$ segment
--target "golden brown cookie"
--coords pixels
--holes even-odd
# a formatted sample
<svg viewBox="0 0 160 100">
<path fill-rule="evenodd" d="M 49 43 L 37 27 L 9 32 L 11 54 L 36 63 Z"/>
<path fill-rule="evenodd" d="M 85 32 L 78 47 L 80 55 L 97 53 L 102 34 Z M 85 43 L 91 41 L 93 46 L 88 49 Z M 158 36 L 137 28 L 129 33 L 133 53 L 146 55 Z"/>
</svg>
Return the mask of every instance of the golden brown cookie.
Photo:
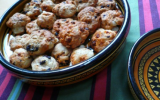
<svg viewBox="0 0 160 100">
<path fill-rule="evenodd" d="M 53 27 L 54 22 L 56 21 L 56 17 L 55 14 L 54 14 L 51 12 L 42 11 L 44 12 L 42 13 L 38 16 L 37 21 L 38 26 L 40 26 L 42 28 L 48 29 L 52 29 Z"/>
<path fill-rule="evenodd" d="M 57 43 L 59 44 L 56 44 L 52 52 L 52 56 L 58 61 L 60 65 L 68 65 L 70 61 L 70 59 L 71 49 L 69 49 L 62 45 L 62 43 Z"/>
<path fill-rule="evenodd" d="M 91 6 L 96 7 L 98 0 L 66 0 L 66 3 L 70 4 L 74 4 L 77 8 L 77 12 L 79 12 L 86 7 Z"/>
<path fill-rule="evenodd" d="M 32 21 L 26 25 L 26 32 L 29 34 L 33 33 L 32 32 L 32 31 L 36 31 L 40 29 L 40 28 L 37 24 L 37 20 L 34 20 Z"/>
<path fill-rule="evenodd" d="M 43 1 L 40 6 L 43 12 L 44 11 L 52 12 L 52 10 L 55 5 L 52 0 L 43 0 Z"/>
<path fill-rule="evenodd" d="M 55 32 L 59 32 L 61 28 L 65 26 L 73 20 L 74 19 L 68 18 L 64 19 L 57 19 L 54 23 L 53 28 L 53 32 L 52 30 L 53 34 Z"/>
<path fill-rule="evenodd" d="M 89 36 L 89 32 L 88 25 L 84 22 L 82 22 L 74 20 L 72 21 L 62 28 L 61 29 L 59 32 L 59 39 L 62 44 L 66 47 L 68 48 L 72 48 L 72 49 L 77 47 L 84 43 L 88 36 Z"/>
<path fill-rule="evenodd" d="M 105 47 L 111 43 L 109 42 L 113 42 L 112 41 L 116 36 L 117 35 L 115 31 L 107 30 L 101 28 L 97 30 L 92 37 L 91 42 L 91 46 L 94 50 L 94 51 L 98 53 L 99 52 L 105 48 Z"/>
<path fill-rule="evenodd" d="M 87 7 L 85 8 L 79 12 L 78 16 L 78 20 L 81 21 L 86 22 L 88 25 L 90 32 L 90 33 L 94 33 L 95 32 L 97 28 L 99 28 L 101 23 L 99 10 L 94 7 Z"/>
<path fill-rule="evenodd" d="M 22 68 L 26 68 L 30 67 L 32 60 L 32 58 L 26 50 L 22 48 L 18 48 L 20 49 L 16 49 L 10 57 L 9 60 L 10 58 L 10 63 L 18 67 Z"/>
<path fill-rule="evenodd" d="M 114 10 L 116 8 L 116 4 L 115 0 L 98 0 L 97 6 L 96 7 L 100 12 L 101 13 L 102 13 L 109 10 Z"/>
<path fill-rule="evenodd" d="M 32 19 L 36 19 L 38 16 L 39 15 L 43 12 L 42 11 L 40 7 L 40 4 L 38 4 L 34 2 L 30 1 L 32 2 L 30 2 L 25 5 L 23 10 L 25 14 L 31 18 Z"/>
<path fill-rule="evenodd" d="M 78 4 L 77 9 L 78 12 L 85 8 L 86 7 L 91 6 L 95 7 L 98 1 L 99 0 L 78 0 Z"/>
<path fill-rule="evenodd" d="M 94 52 L 92 50 L 85 48 L 77 48 L 79 49 L 75 49 L 72 53 L 70 58 L 71 60 L 72 65 L 74 65 L 86 60 L 92 57 L 93 55 L 94 57 Z"/>
<path fill-rule="evenodd" d="M 15 13 L 12 17 L 10 17 L 8 21 L 6 23 L 7 26 L 12 29 L 14 35 L 18 35 L 24 33 L 25 32 L 25 28 L 26 24 L 30 22 L 31 20 L 29 17 L 23 14 L 19 13 Z"/>
<path fill-rule="evenodd" d="M 124 17 L 121 12 L 120 10 L 109 10 L 107 11 L 102 13 L 101 16 L 101 27 L 105 29 L 111 29 L 119 25 L 120 27 L 123 23 Z"/>
<path fill-rule="evenodd" d="M 30 37 L 31 39 L 30 34 L 22 34 L 24 35 L 19 36 L 21 35 L 15 37 L 10 40 L 9 45 L 12 51 L 13 51 L 20 48 L 25 48 L 26 44 L 30 39 Z"/>
<path fill-rule="evenodd" d="M 67 18 L 71 17 L 75 15 L 77 10 L 76 11 L 76 6 L 73 4 L 68 4 L 65 2 L 63 2 L 59 4 L 56 4 L 53 8 L 52 12 L 56 14 L 58 16 L 62 17 L 63 18 Z"/>
<path fill-rule="evenodd" d="M 37 30 L 39 31 L 34 31 L 31 33 L 31 37 L 27 44 L 26 45 L 25 49 L 29 52 L 30 55 L 39 55 L 43 54 L 48 50 L 52 49 L 54 46 L 56 42 L 57 44 L 58 40 L 55 36 L 56 35 L 53 35 L 50 31 L 46 30 Z"/>
</svg>

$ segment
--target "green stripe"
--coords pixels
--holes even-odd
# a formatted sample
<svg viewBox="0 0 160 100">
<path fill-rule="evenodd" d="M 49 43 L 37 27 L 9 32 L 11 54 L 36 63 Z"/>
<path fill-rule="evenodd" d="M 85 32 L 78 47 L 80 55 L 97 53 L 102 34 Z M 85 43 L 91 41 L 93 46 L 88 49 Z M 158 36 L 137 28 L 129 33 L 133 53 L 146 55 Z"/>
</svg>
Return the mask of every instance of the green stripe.
<svg viewBox="0 0 160 100">
<path fill-rule="evenodd" d="M 18 99 L 19 95 L 20 95 L 22 88 L 24 84 L 22 81 L 21 82 L 20 80 L 21 84 L 19 88 L 18 92 L 16 96 L 16 99 Z"/>
<path fill-rule="evenodd" d="M 128 86 L 127 73 L 127 63 L 129 55 L 129 53 L 132 47 L 136 40 L 140 37 L 139 14 L 138 4 L 138 0 L 128 0 L 131 10 L 131 25 L 130 30 L 128 36 L 126 40 L 126 43 L 124 48 L 120 55 L 117 58 L 112 64 L 111 71 L 111 89 L 110 94 L 111 92 L 110 99 L 111 100 L 134 100 L 132 95 L 131 94 Z"/>
<path fill-rule="evenodd" d="M 92 83 L 93 78 L 90 78 L 82 82 L 77 83 L 72 85 L 61 87 L 60 92 L 59 90 L 59 95 L 57 100 L 88 100 L 90 99 L 90 95 Z"/>
<path fill-rule="evenodd" d="M 12 90 L 7 100 L 10 100 L 15 90 L 18 83 L 17 79 Z"/>
<path fill-rule="evenodd" d="M 19 96 L 22 89 L 23 83 L 18 79 L 17 79 L 11 92 L 7 100 L 17 100 Z"/>
</svg>

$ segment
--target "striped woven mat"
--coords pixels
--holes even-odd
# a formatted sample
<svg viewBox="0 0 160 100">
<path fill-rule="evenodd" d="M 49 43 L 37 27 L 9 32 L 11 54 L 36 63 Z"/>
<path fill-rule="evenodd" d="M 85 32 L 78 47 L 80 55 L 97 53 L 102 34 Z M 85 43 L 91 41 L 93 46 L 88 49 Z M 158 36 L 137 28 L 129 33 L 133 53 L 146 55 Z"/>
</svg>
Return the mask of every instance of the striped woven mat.
<svg viewBox="0 0 160 100">
<path fill-rule="evenodd" d="M 114 62 L 110 65 L 108 67 L 98 74 L 84 81 L 71 85 L 67 86 L 50 88 L 40 87 L 33 86 L 22 82 L 14 77 L 9 73 L 1 66 L 0 67 L 0 100 L 32 100 L 133 100 L 133 97 L 130 92 L 127 81 L 127 62 L 130 50 L 133 45 L 138 38 L 146 32 L 147 32 L 155 28 L 160 27 L 160 0 L 128 0 L 131 10 L 131 26 L 129 34 L 127 38 L 125 47 L 121 53 Z"/>
</svg>

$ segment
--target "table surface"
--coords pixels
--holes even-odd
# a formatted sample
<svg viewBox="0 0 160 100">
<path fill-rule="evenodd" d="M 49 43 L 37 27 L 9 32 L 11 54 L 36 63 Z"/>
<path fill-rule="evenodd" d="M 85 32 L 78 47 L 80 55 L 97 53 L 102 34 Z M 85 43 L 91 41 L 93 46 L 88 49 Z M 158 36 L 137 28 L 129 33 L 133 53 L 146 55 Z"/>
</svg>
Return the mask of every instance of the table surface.
<svg viewBox="0 0 160 100">
<path fill-rule="evenodd" d="M 33 86 L 22 82 L 9 74 L 1 65 L 0 67 L 0 100 L 17 100 L 15 99 L 22 100 L 75 100 L 133 100 L 133 96 L 132 96 L 128 86 L 127 77 L 127 62 L 130 50 L 133 45 L 138 38 L 146 32 L 147 32 L 158 27 L 160 27 L 160 0 L 128 0 L 131 10 L 131 27 L 128 36 L 126 40 L 126 44 L 123 50 L 119 56 L 114 60 L 112 64 L 108 66 L 108 67 L 98 74 L 82 82 L 67 86 L 50 88 L 40 87 Z M 9 0 L 9 2 L 5 0 L 0 0 L 0 16 L 2 16 L 5 11 L 15 2 L 18 0 Z"/>
</svg>

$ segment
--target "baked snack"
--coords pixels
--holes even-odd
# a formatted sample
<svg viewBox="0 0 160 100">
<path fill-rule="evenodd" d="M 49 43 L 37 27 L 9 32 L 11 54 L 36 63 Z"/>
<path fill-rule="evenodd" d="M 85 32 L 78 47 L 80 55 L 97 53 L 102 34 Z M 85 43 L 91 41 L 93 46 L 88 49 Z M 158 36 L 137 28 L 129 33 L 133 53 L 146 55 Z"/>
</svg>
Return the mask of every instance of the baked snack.
<svg viewBox="0 0 160 100">
<path fill-rule="evenodd" d="M 85 8 L 78 13 L 78 17 L 77 15 L 79 21 L 82 21 L 87 23 L 88 25 L 88 26 L 90 33 L 94 33 L 96 30 L 96 29 L 100 27 L 101 23 L 99 10 L 94 7 L 87 7 Z"/>
<path fill-rule="evenodd" d="M 29 35 L 30 33 L 31 35 L 32 31 L 36 31 L 41 29 L 37 24 L 37 20 L 34 20 L 30 22 L 26 25 L 26 31 Z"/>
<path fill-rule="evenodd" d="M 56 19 L 56 16 L 51 12 L 42 11 L 44 12 L 42 13 L 38 16 L 37 21 L 38 26 L 42 27 L 40 28 L 52 29 L 53 27 L 53 25 Z"/>
<path fill-rule="evenodd" d="M 66 3 L 71 4 L 72 4 L 76 5 L 77 9 L 77 12 L 79 12 L 86 7 L 91 6 L 96 7 L 98 0 L 66 0 Z"/>
<path fill-rule="evenodd" d="M 12 17 L 10 17 L 8 21 L 6 23 L 7 26 L 12 29 L 14 35 L 18 35 L 24 33 L 25 32 L 25 28 L 26 24 L 30 22 L 31 20 L 29 17 L 23 14 L 19 13 L 15 13 Z"/>
<path fill-rule="evenodd" d="M 60 42 L 65 46 L 65 47 L 74 49 L 75 48 L 79 46 L 84 43 L 87 38 L 89 35 L 89 31 L 88 26 L 85 22 L 81 22 L 76 20 L 73 20 L 66 25 L 67 26 L 62 27 L 60 31 L 59 32 L 59 36 L 58 34 Z"/>
<path fill-rule="evenodd" d="M 96 8 L 101 12 L 99 13 L 102 13 L 109 10 L 114 10 L 116 8 L 116 4 L 115 0 L 98 0 Z"/>
<path fill-rule="evenodd" d="M 30 2 L 25 5 L 25 6 L 23 10 L 25 14 L 31 18 L 32 19 L 36 19 L 38 16 L 39 15 L 43 12 L 42 11 L 40 7 L 40 4 L 35 2 L 31 2 L 33 1 Z"/>
<path fill-rule="evenodd" d="M 120 10 L 109 10 L 107 11 L 102 13 L 101 16 L 101 27 L 105 29 L 110 29 L 110 30 L 115 27 L 119 25 L 120 27 L 123 23 L 124 18 Z"/>
<path fill-rule="evenodd" d="M 26 54 L 34 60 L 30 66 L 32 66 L 32 70 L 37 71 L 43 71 L 59 69 L 67 67 L 68 66 L 74 65 L 79 63 L 90 58 L 103 49 L 113 41 L 122 25 L 124 18 L 121 12 L 117 6 L 115 0 L 32 0 L 28 3 L 26 3 L 22 12 L 23 14 L 19 13 L 12 18 L 12 16 L 6 24 L 13 29 L 13 32 L 16 36 L 11 39 L 9 44 L 12 51 L 17 53 L 16 50 L 23 49 L 23 50 L 17 51 L 21 53 L 25 52 Z M 23 67 L 17 55 L 10 58 L 12 64 L 14 64 L 23 68 L 29 68 L 27 67 Z"/>
<path fill-rule="evenodd" d="M 35 71 L 46 71 L 55 70 L 59 68 L 59 64 L 58 63 L 53 57 L 49 56 L 42 55 L 42 56 L 37 57 L 31 64 L 32 70 Z"/>
<path fill-rule="evenodd" d="M 91 42 L 91 46 L 97 54 L 99 52 L 102 50 L 108 45 L 111 43 L 109 42 L 113 42 L 112 41 L 116 36 L 117 35 L 115 31 L 110 30 L 106 30 L 101 28 L 97 30 L 92 37 Z"/>
<path fill-rule="evenodd" d="M 79 48 L 75 50 L 72 52 L 70 59 L 71 59 L 72 66 L 73 65 L 74 65 L 86 60 L 92 57 L 93 55 L 94 57 L 94 52 L 92 50 L 85 48 Z"/>
<path fill-rule="evenodd" d="M 52 12 L 56 14 L 58 16 L 64 18 L 68 18 L 74 16 L 76 13 L 77 12 L 76 7 L 74 4 L 68 4 L 65 2 L 63 2 L 59 4 L 56 4 L 53 8 Z"/>
<path fill-rule="evenodd" d="M 68 18 L 64 19 L 57 19 L 54 23 L 53 27 L 53 31 L 57 32 L 60 33 L 58 32 L 62 29 L 61 28 L 65 26 L 73 20 L 74 19 Z"/>
<path fill-rule="evenodd" d="M 70 61 L 70 59 L 71 49 L 69 49 L 62 45 L 62 43 L 57 43 L 59 44 L 56 44 L 53 50 L 51 55 L 58 61 L 60 65 L 68 65 Z"/>
<path fill-rule="evenodd" d="M 42 2 L 42 0 L 32 0 L 30 1 L 40 5 Z"/>
<path fill-rule="evenodd" d="M 18 48 L 20 49 L 16 49 L 10 57 L 10 63 L 18 67 L 22 68 L 26 68 L 30 67 L 32 60 L 32 58 L 26 50 L 22 48 Z"/>
<path fill-rule="evenodd" d="M 43 0 L 43 1 L 40 6 L 43 12 L 44 11 L 52 12 L 52 10 L 55 5 L 52 0 Z"/>
<path fill-rule="evenodd" d="M 17 49 L 21 48 L 25 48 L 25 47 L 27 43 L 30 39 L 31 38 L 29 34 L 22 34 L 24 35 L 19 35 L 15 37 L 14 37 L 10 40 L 9 45 L 11 50 L 14 51 Z"/>
<path fill-rule="evenodd" d="M 58 40 L 55 36 L 56 35 L 53 35 L 50 31 L 46 30 L 37 30 L 39 31 L 34 31 L 31 33 L 31 37 L 29 41 L 27 43 L 25 47 L 25 48 L 29 53 L 31 55 L 39 55 L 43 54 L 48 50 L 52 49 L 54 46 L 56 42 L 57 44 Z"/>
</svg>

